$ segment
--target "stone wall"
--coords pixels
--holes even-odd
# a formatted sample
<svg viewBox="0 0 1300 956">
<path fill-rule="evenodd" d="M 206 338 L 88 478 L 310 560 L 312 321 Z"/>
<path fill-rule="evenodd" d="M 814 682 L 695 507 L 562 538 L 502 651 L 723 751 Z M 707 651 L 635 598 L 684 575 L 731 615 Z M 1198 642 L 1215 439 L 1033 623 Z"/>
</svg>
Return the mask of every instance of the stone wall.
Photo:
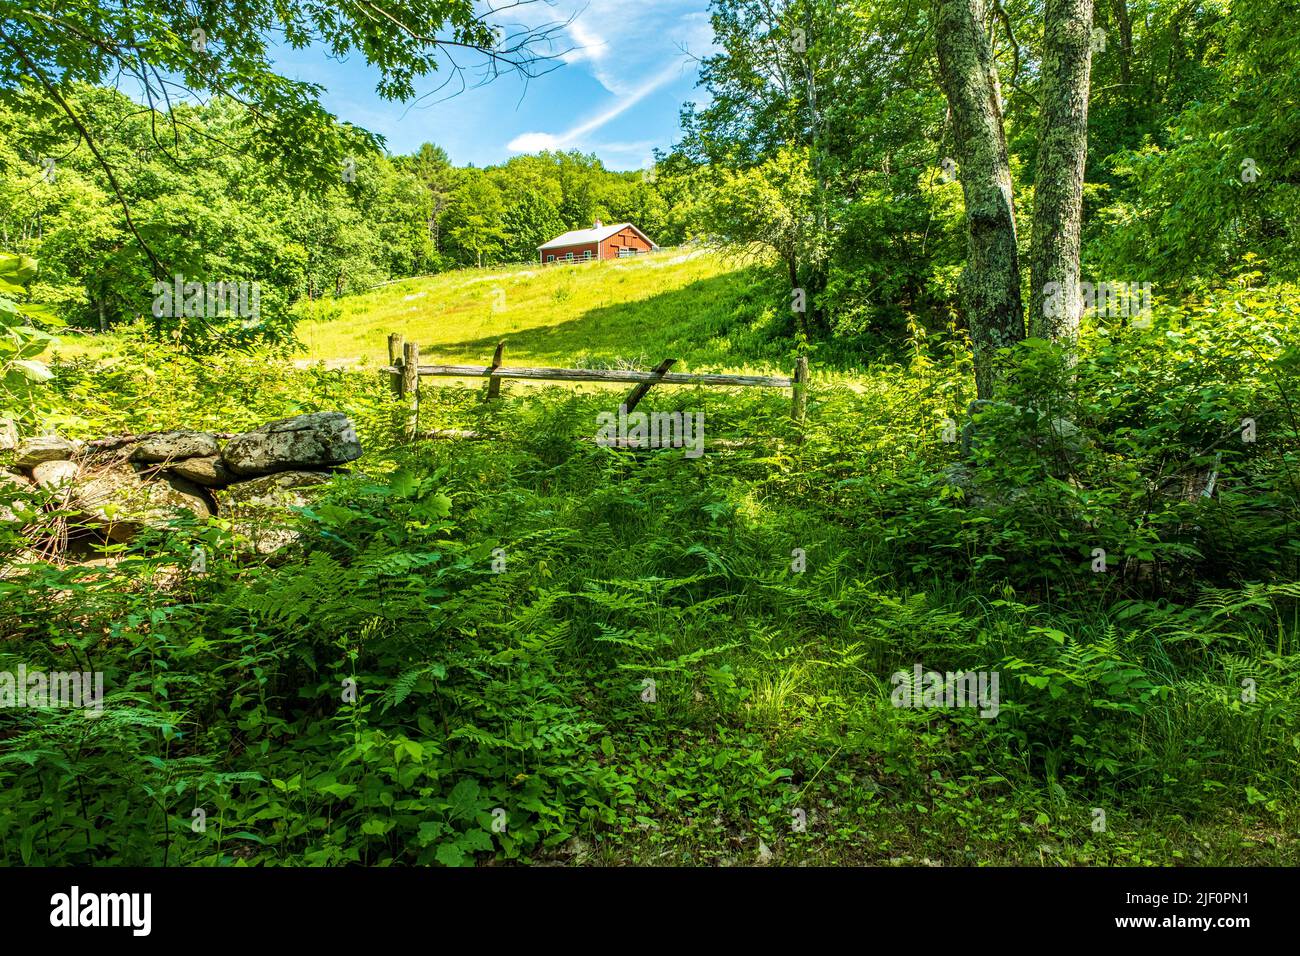
<svg viewBox="0 0 1300 956">
<path fill-rule="evenodd" d="M 277 420 L 247 433 L 233 434 L 179 430 L 80 442 L 52 435 L 18 440 L 15 432 L 0 421 L 0 484 L 48 491 L 53 506 L 70 514 L 70 526 L 108 541 L 127 542 L 145 528 L 163 527 L 182 512 L 202 519 L 216 514 L 231 520 L 233 529 L 259 553 L 270 553 L 290 542 L 295 535 L 283 519 L 288 507 L 307 502 L 307 488 L 327 482 L 329 475 L 363 453 L 352 421 L 340 412 L 321 412 Z M 0 500 L 0 522 L 16 520 L 15 513 Z"/>
</svg>

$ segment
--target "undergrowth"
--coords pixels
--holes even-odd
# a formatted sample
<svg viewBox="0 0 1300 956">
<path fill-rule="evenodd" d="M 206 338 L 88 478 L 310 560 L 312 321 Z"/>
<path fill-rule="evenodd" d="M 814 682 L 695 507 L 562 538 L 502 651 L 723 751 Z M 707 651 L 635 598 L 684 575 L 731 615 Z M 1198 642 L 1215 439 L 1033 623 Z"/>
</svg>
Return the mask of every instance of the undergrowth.
<svg viewBox="0 0 1300 956">
<path fill-rule="evenodd" d="M 33 709 L 0 715 L 0 858 L 8 862 L 235 865 L 536 862 L 1030 864 L 1296 863 L 1300 729 L 1296 508 L 1296 290 L 1237 290 L 1157 314 L 1152 329 L 1094 329 L 1076 366 L 1033 341 L 1008 358 L 1007 403 L 976 412 L 968 456 L 953 433 L 968 423 L 960 340 L 917 341 L 910 361 L 868 368 L 857 385 L 814 386 L 806 425 L 791 422 L 787 396 L 656 389 L 643 407 L 705 413 L 706 454 L 615 450 L 590 441 L 611 398 L 548 388 L 487 405 L 469 388 L 426 389 L 420 415 L 427 428 L 475 430 L 481 439 L 400 441 L 403 411 L 377 377 L 232 357 L 182 374 L 203 387 L 169 389 L 147 349 L 115 366 L 59 365 L 49 418 L 90 432 L 192 426 L 338 407 L 356 416 L 369 453 L 298 517 L 304 544 L 268 560 L 248 561 L 221 516 L 144 538 L 105 567 L 22 561 L 23 533 L 0 531 L 11 565 L 0 580 L 0 669 L 103 670 L 108 691 L 103 714 Z M 893 675 L 918 665 L 937 672 L 998 672 L 1000 712 L 892 706 Z M 38 494 L 13 506 L 31 530 L 49 517 Z M 196 544 L 208 555 L 204 572 L 188 570 Z"/>
</svg>

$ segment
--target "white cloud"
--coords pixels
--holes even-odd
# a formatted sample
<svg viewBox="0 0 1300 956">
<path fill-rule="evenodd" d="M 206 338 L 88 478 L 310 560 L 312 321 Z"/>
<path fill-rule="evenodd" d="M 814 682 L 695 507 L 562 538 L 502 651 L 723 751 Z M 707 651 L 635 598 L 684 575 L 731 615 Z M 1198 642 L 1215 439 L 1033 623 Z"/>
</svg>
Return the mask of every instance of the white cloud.
<svg viewBox="0 0 1300 956">
<path fill-rule="evenodd" d="M 558 137 L 551 134 L 540 132 L 526 132 L 515 137 L 508 143 L 507 148 L 513 152 L 526 153 L 532 153 L 549 150 L 553 151 L 562 149 L 563 145 Z"/>
<path fill-rule="evenodd" d="M 587 137 L 663 86 L 694 71 L 693 58 L 706 55 L 712 49 L 712 26 L 700 0 L 554 0 L 550 3 L 515 7 L 512 11 L 534 28 L 544 22 L 569 21 L 563 31 L 570 49 L 560 57 L 566 68 L 584 70 L 615 99 L 597 114 L 561 132 L 526 131 L 510 141 L 507 148 L 518 153 L 590 145 Z"/>
<path fill-rule="evenodd" d="M 562 57 L 565 63 L 577 63 L 585 60 L 597 61 L 604 56 L 608 46 L 607 42 L 587 23 L 580 19 L 576 19 L 565 29 L 573 44 L 572 48 L 566 51 Z"/>
<path fill-rule="evenodd" d="M 598 82 L 614 95 L 627 95 L 639 88 L 645 76 L 661 71 L 667 62 L 682 62 L 685 49 L 698 56 L 712 43 L 712 33 L 707 17 L 701 15 L 701 0 L 657 0 L 653 2 L 630 0 L 589 0 L 583 6 L 576 0 L 559 0 L 561 7 L 567 5 L 576 11 L 566 31 L 575 51 L 582 51 L 577 59 L 568 62 L 582 62 Z"/>
<path fill-rule="evenodd" d="M 507 148 L 516 152 L 532 152 L 544 149 L 563 149 L 583 142 L 587 135 L 599 129 L 628 110 L 649 95 L 681 75 L 681 65 L 673 62 L 665 70 L 643 82 L 639 87 L 615 100 L 612 104 L 595 116 L 579 123 L 563 133 L 528 132 L 521 134 L 510 141 Z"/>
</svg>

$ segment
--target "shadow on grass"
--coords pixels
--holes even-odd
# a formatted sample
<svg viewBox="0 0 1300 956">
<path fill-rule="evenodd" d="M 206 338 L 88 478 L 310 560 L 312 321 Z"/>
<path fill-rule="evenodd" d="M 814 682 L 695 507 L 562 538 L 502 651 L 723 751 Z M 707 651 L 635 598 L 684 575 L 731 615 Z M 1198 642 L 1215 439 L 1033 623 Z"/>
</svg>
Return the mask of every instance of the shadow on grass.
<svg viewBox="0 0 1300 956">
<path fill-rule="evenodd" d="M 771 270 L 754 266 L 689 283 L 684 287 L 638 300 L 593 308 L 569 320 L 497 335 L 487 335 L 430 345 L 422 360 L 487 364 L 498 341 L 505 341 L 504 364 L 535 362 L 564 367 L 653 366 L 665 358 L 678 358 L 679 368 L 768 367 L 778 369 L 791 364 L 792 332 L 780 307 L 787 301 L 776 287 Z"/>
</svg>

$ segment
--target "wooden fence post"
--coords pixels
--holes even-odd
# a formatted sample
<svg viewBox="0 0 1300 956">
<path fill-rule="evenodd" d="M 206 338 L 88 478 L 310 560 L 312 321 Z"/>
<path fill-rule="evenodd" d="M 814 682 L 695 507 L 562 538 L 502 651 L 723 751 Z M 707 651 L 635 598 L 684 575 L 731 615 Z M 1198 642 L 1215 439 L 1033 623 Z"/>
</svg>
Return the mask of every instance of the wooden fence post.
<svg viewBox="0 0 1300 956">
<path fill-rule="evenodd" d="M 792 416 L 795 421 L 802 423 L 806 415 L 807 401 L 808 361 L 806 355 L 800 355 L 797 360 L 792 387 L 793 395 Z"/>
<path fill-rule="evenodd" d="M 497 376 L 491 376 L 489 379 L 488 389 L 485 397 L 485 401 L 495 399 L 499 397 L 501 379 Z M 501 367 L 504 345 L 503 341 L 496 346 L 490 368 L 495 369 Z"/>
<path fill-rule="evenodd" d="M 388 345 L 389 365 L 396 368 L 401 367 L 403 360 L 403 349 L 404 337 L 399 333 L 390 333 L 388 337 Z M 403 393 L 403 377 L 400 372 L 391 375 L 390 382 L 393 392 L 400 397 Z"/>
<path fill-rule="evenodd" d="M 402 376 L 402 394 L 409 397 L 418 397 L 419 379 L 419 348 L 417 344 L 412 342 L 405 342 L 403 349 Z"/>
<path fill-rule="evenodd" d="M 418 344 L 411 342 L 405 342 L 403 348 L 402 379 L 402 393 L 411 403 L 411 410 L 408 429 L 410 436 L 414 437 L 418 427 L 419 411 L 419 374 L 420 358 Z"/>
</svg>

